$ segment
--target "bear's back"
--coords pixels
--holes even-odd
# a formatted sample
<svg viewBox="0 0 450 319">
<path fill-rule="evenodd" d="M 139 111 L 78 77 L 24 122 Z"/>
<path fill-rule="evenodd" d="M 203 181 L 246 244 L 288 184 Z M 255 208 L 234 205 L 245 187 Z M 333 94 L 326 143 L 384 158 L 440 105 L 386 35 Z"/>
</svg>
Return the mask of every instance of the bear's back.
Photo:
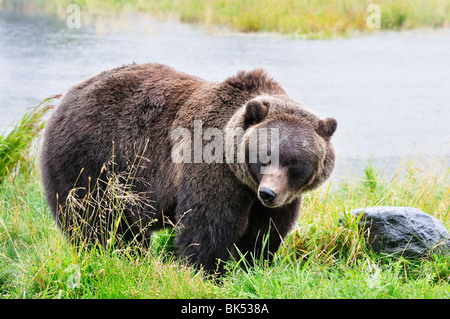
<svg viewBox="0 0 450 319">
<path fill-rule="evenodd" d="M 116 115 L 121 112 L 121 109 L 144 107 L 148 109 L 160 109 L 172 105 L 175 101 L 179 105 L 182 99 L 188 97 L 205 80 L 177 71 L 170 67 L 160 64 L 132 64 L 126 65 L 110 70 L 104 71 L 85 80 L 73 86 L 67 93 L 60 105 L 79 104 L 76 102 L 84 102 L 78 106 L 88 112 L 94 108 L 99 108 L 105 111 L 109 109 Z M 83 105 L 88 105 L 85 110 Z"/>
</svg>

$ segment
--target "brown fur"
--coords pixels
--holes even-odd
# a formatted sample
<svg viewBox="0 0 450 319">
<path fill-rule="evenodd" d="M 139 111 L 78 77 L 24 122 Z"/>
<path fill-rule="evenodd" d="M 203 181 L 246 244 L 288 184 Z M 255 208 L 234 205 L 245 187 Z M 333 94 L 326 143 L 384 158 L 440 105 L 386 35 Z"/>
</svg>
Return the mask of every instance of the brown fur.
<svg viewBox="0 0 450 319">
<path fill-rule="evenodd" d="M 70 201 L 75 198 L 101 198 L 107 190 L 107 182 L 113 171 L 133 173 L 132 191 L 151 200 L 138 203 L 124 201 L 123 217 L 116 235 L 126 241 L 137 240 L 147 244 L 152 232 L 170 223 L 178 227 L 176 242 L 179 255 L 208 270 L 222 272 L 223 264 L 217 261 L 228 259 L 230 251 L 236 257 L 238 248 L 251 261 L 251 255 L 263 253 L 265 258 L 270 258 L 296 221 L 300 209 L 302 193 L 319 185 L 330 175 L 334 165 L 334 153 L 329 140 L 336 127 L 334 119 L 322 120 L 286 95 L 283 89 L 264 70 L 242 71 L 222 82 L 212 83 L 159 64 L 132 64 L 103 72 L 76 85 L 69 91 L 51 117 L 47 126 L 41 156 L 43 182 L 49 204 L 59 226 L 72 238 L 107 244 L 104 235 L 114 227 L 112 211 L 107 211 L 97 202 L 90 203 L 90 209 L 81 215 L 82 208 L 70 209 Z M 171 151 L 175 142 L 171 138 L 171 132 L 178 127 L 194 130 L 194 120 L 201 120 L 204 128 L 217 128 L 227 137 L 228 129 L 246 128 L 241 146 L 248 150 L 248 140 L 262 127 L 280 129 L 280 170 L 275 176 L 263 178 L 259 173 L 262 163 L 174 163 L 171 159 Z M 276 185 L 281 200 L 272 207 L 263 204 L 258 197 L 259 184 Z M 268 234 L 271 239 L 263 252 L 262 238 Z M 82 233 L 75 227 L 78 223 L 82 223 Z"/>
</svg>

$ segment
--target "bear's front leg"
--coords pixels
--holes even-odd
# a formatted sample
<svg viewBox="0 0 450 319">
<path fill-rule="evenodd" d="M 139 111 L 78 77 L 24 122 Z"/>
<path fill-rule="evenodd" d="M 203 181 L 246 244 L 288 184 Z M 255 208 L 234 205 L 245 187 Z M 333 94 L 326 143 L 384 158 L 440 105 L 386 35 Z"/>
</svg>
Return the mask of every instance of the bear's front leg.
<svg viewBox="0 0 450 319">
<path fill-rule="evenodd" d="M 196 183 L 192 180 L 183 184 L 180 193 L 177 209 L 177 230 L 176 243 L 178 255 L 187 260 L 191 264 L 201 267 L 210 274 L 221 276 L 224 272 L 224 262 L 228 260 L 234 243 L 245 231 L 247 227 L 249 210 L 254 200 L 245 186 L 236 186 L 230 187 L 230 181 L 222 180 L 220 186 L 209 187 L 203 183 Z M 228 187 L 220 187 L 226 184 L 228 182 Z"/>
<path fill-rule="evenodd" d="M 233 256 L 238 262 L 241 258 L 241 255 L 245 256 L 247 263 L 251 268 L 254 264 L 254 261 L 262 259 L 272 261 L 274 255 L 287 235 L 292 229 L 297 221 L 300 211 L 302 198 L 300 197 L 289 204 L 279 207 L 273 208 L 269 208 L 263 205 L 259 200 L 255 201 L 250 210 L 248 221 L 248 226 L 245 232 L 236 243 L 236 247 L 233 251 Z M 245 268 L 243 262 L 241 265 Z"/>
</svg>

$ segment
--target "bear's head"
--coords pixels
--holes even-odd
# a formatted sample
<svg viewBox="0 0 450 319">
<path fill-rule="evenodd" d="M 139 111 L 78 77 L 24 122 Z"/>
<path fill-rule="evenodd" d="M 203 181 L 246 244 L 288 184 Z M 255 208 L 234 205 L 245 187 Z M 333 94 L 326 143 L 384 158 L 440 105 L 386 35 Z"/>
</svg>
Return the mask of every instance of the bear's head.
<svg viewBox="0 0 450 319">
<path fill-rule="evenodd" d="M 226 126 L 226 160 L 237 177 L 256 192 L 259 200 L 267 207 L 279 207 L 290 203 L 304 192 L 316 188 L 329 177 L 334 167 L 335 157 L 333 148 L 329 140 L 337 128 L 337 123 L 335 119 L 331 118 L 322 119 L 308 110 L 302 105 L 284 95 L 276 95 L 258 96 L 248 101 L 235 113 Z"/>
</svg>

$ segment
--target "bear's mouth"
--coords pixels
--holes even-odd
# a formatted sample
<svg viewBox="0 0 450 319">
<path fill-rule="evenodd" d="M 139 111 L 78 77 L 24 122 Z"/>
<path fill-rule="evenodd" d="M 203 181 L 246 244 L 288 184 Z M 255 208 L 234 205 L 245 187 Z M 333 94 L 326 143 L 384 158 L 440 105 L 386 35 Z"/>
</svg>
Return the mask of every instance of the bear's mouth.
<svg viewBox="0 0 450 319">
<path fill-rule="evenodd" d="M 258 194 L 257 196 L 259 201 L 265 206 L 269 208 L 274 208 L 286 205 L 290 202 L 289 197 L 290 196 L 282 196 L 282 194 L 276 194 L 276 196 L 272 199 L 270 196 L 270 191 L 268 190 L 264 187 L 260 187 L 258 190 Z M 264 192 L 268 192 L 265 195 Z"/>
<path fill-rule="evenodd" d="M 276 208 L 282 206 L 284 205 L 274 204 L 268 204 L 261 200 L 260 200 L 263 205 L 268 208 Z"/>
</svg>

